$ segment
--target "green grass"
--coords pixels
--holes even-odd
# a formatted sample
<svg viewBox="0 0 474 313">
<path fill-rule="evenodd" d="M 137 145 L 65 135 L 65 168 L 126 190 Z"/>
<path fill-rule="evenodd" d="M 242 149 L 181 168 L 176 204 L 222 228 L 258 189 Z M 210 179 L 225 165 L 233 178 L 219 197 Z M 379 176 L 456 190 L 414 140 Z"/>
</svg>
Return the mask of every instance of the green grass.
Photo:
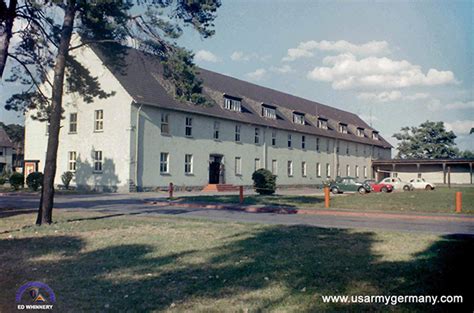
<svg viewBox="0 0 474 313">
<path fill-rule="evenodd" d="M 423 212 L 454 213 L 455 209 L 455 191 L 461 191 L 463 195 L 463 213 L 474 214 L 474 188 L 470 187 L 454 187 L 450 189 L 446 187 L 441 187 L 431 191 L 419 190 L 408 192 L 378 193 L 371 193 L 363 195 L 355 194 L 331 195 L 331 208 L 342 209 L 368 210 L 385 211 L 412 212 Z M 324 196 L 292 196 L 282 195 L 266 196 L 252 195 L 244 197 L 244 204 L 254 205 L 281 206 L 291 208 L 318 209 L 324 208 Z M 238 195 L 233 196 L 203 196 L 181 197 L 176 199 L 176 201 L 186 202 L 235 204 L 239 203 L 239 199 Z"/>
<path fill-rule="evenodd" d="M 57 312 L 111 311 L 148 312 L 168 311 L 177 312 L 251 312 L 273 311 L 284 312 L 382 311 L 415 312 L 448 310 L 459 313 L 462 308 L 458 305 L 441 306 L 404 304 L 392 306 L 361 304 L 348 305 L 323 303 L 320 295 L 430 295 L 435 294 L 464 295 L 466 302 L 470 287 L 462 282 L 472 275 L 472 261 L 465 253 L 474 249 L 474 238 L 463 236 L 440 236 L 427 234 L 333 229 L 299 226 L 278 226 L 200 221 L 158 217 L 128 216 L 112 216 L 90 213 L 57 211 L 54 216 L 57 223 L 46 227 L 27 226 L 34 222 L 34 213 L 0 218 L 1 312 L 14 312 L 14 298 L 17 288 L 29 281 L 40 281 L 46 283 L 55 291 L 57 298 Z"/>
</svg>

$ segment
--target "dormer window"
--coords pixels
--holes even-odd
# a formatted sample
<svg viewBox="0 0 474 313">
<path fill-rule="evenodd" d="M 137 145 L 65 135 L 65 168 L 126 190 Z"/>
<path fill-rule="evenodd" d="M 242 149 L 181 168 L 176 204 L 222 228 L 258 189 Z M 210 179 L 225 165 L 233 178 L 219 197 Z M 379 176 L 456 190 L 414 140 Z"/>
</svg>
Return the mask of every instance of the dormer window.
<svg viewBox="0 0 474 313">
<path fill-rule="evenodd" d="M 227 110 L 239 112 L 241 112 L 241 100 L 237 98 L 233 98 L 226 96 L 224 98 L 224 108 Z"/>
<path fill-rule="evenodd" d="M 379 136 L 378 132 L 374 131 L 372 134 L 372 139 L 375 140 L 379 140 Z"/>
<path fill-rule="evenodd" d="M 357 128 L 357 136 L 360 137 L 364 137 L 364 129 L 362 128 Z"/>
<path fill-rule="evenodd" d="M 328 129 L 328 120 L 323 118 L 318 118 L 318 120 L 317 124 L 318 128 L 324 129 Z"/>
<path fill-rule="evenodd" d="M 262 116 L 266 118 L 272 119 L 276 119 L 276 111 L 275 107 L 267 106 L 268 105 L 263 105 L 262 108 Z"/>
<path fill-rule="evenodd" d="M 304 114 L 297 113 L 293 113 L 293 121 L 295 124 L 299 124 L 304 125 L 305 123 L 305 121 Z"/>
<path fill-rule="evenodd" d="M 339 127 L 338 129 L 340 133 L 347 134 L 348 132 L 348 125 L 343 123 L 339 123 Z"/>
</svg>

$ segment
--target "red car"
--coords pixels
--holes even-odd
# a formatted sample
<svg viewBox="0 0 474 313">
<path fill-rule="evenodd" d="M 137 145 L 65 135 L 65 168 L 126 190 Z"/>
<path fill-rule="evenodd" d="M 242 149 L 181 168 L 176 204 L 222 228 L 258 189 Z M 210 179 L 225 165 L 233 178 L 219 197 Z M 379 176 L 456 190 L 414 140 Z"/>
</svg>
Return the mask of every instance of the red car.
<svg viewBox="0 0 474 313">
<path fill-rule="evenodd" d="M 376 182 L 375 180 L 366 180 L 365 183 L 369 184 L 371 187 L 373 192 L 392 192 L 393 190 L 393 185 L 380 182 Z"/>
</svg>

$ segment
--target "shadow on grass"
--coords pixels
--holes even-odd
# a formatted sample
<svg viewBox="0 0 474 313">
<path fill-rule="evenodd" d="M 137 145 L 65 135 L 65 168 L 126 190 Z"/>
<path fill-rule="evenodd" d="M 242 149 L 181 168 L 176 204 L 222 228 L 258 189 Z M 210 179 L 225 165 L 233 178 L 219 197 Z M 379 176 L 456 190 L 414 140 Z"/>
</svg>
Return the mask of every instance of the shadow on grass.
<svg viewBox="0 0 474 313">
<path fill-rule="evenodd" d="M 56 292 L 58 311 L 102 311 L 107 303 L 112 311 L 138 311 L 145 312 L 168 309 L 173 302 L 182 310 L 194 310 L 185 302 L 211 304 L 215 301 L 233 298 L 235 303 L 248 304 L 252 311 L 264 311 L 295 306 L 301 311 L 372 311 L 387 310 L 430 311 L 461 311 L 461 305 L 401 304 L 396 307 L 362 304 L 347 305 L 337 304 L 323 304 L 320 295 L 369 294 L 386 295 L 464 295 L 466 311 L 472 311 L 472 303 L 468 303 L 468 278 L 472 276 L 472 259 L 467 258 L 466 251 L 474 251 L 473 236 L 446 236 L 422 252 L 415 255 L 412 261 L 383 262 L 371 249 L 376 240 L 371 232 L 357 233 L 341 230 L 301 226 L 278 226 L 257 231 L 251 236 L 235 236 L 226 244 L 205 250 L 193 249 L 178 253 L 171 253 L 156 257 L 157 246 L 138 244 L 126 244 L 85 251 L 86 243 L 80 237 L 66 236 L 48 236 L 40 238 L 5 239 L 0 241 L 0 252 L 2 268 L 0 287 L 4 292 L 0 302 L 0 312 L 12 312 L 14 295 L 18 287 L 28 281 L 34 280 L 46 282 Z M 263 291 L 276 285 L 281 286 L 282 294 L 271 297 Z M 250 292 L 263 292 L 255 300 L 243 300 L 244 295 Z M 198 257 L 199 262 L 182 263 L 188 257 Z M 227 306 L 220 309 L 235 311 L 239 309 Z M 51 253 L 60 257 L 50 258 Z"/>
<path fill-rule="evenodd" d="M 284 206 L 290 208 L 296 208 L 302 205 L 323 203 L 325 198 L 314 196 L 299 196 L 279 195 L 269 196 L 251 195 L 244 197 L 244 205 L 255 205 L 278 206 Z M 239 204 L 239 196 L 231 195 L 224 195 L 220 196 L 194 196 L 177 198 L 175 201 L 185 203 L 200 203 L 233 204 Z"/>
</svg>

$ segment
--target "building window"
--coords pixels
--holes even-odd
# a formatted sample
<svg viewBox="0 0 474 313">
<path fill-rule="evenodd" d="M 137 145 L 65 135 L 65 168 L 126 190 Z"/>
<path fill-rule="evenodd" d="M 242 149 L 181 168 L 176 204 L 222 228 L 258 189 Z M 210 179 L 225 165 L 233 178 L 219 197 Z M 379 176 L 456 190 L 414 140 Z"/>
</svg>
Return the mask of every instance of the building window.
<svg viewBox="0 0 474 313">
<path fill-rule="evenodd" d="M 271 107 L 266 106 L 262 106 L 262 116 L 271 119 L 276 119 L 276 109 Z"/>
<path fill-rule="evenodd" d="M 73 172 L 77 171 L 76 170 L 76 167 L 77 155 L 76 151 L 71 151 L 69 152 L 68 153 L 68 171 Z"/>
<path fill-rule="evenodd" d="M 277 133 L 276 131 L 272 131 L 272 146 L 276 146 L 276 141 Z"/>
<path fill-rule="evenodd" d="M 185 174 L 192 174 L 193 172 L 193 155 L 191 154 L 185 154 Z"/>
<path fill-rule="evenodd" d="M 292 146 L 292 135 L 290 134 L 288 134 L 288 148 L 291 148 Z"/>
<path fill-rule="evenodd" d="M 328 178 L 331 177 L 331 168 L 329 163 L 327 163 L 326 166 L 326 175 Z"/>
<path fill-rule="evenodd" d="M 347 142 L 346 151 L 346 155 L 349 155 L 350 144 L 348 143 Z"/>
<path fill-rule="evenodd" d="M 192 135 L 192 126 L 193 118 L 189 117 L 186 117 L 185 122 L 185 136 L 187 137 L 191 137 Z"/>
<path fill-rule="evenodd" d="M 254 167 L 254 171 L 256 171 L 261 168 L 261 163 L 259 158 L 256 158 L 255 160 Z"/>
<path fill-rule="evenodd" d="M 339 123 L 339 127 L 338 129 L 340 133 L 346 134 L 348 133 L 348 129 L 347 124 L 341 123 Z"/>
<path fill-rule="evenodd" d="M 375 132 L 375 130 L 372 134 L 372 139 L 375 140 L 379 140 L 379 136 L 378 132 Z"/>
<path fill-rule="evenodd" d="M 357 128 L 357 136 L 362 137 L 364 137 L 364 129 L 362 128 Z"/>
<path fill-rule="evenodd" d="M 329 153 L 330 151 L 330 142 L 329 137 L 326 141 L 326 152 Z"/>
<path fill-rule="evenodd" d="M 364 174 L 364 178 L 367 178 L 368 177 L 367 168 L 365 165 L 363 168 Z"/>
<path fill-rule="evenodd" d="M 255 128 L 255 136 L 254 140 L 255 144 L 259 144 L 260 140 L 260 130 L 259 128 Z"/>
<path fill-rule="evenodd" d="M 341 176 L 340 168 L 340 164 L 337 164 L 336 169 L 336 176 L 339 177 Z"/>
<path fill-rule="evenodd" d="M 321 177 L 321 165 L 320 163 L 316 163 L 316 175 L 317 177 Z"/>
<path fill-rule="evenodd" d="M 240 137 L 241 129 L 241 125 L 236 125 L 235 128 L 235 140 L 236 142 L 240 142 L 241 140 L 241 135 Z"/>
<path fill-rule="evenodd" d="M 350 176 L 350 165 L 346 165 L 346 176 Z"/>
<path fill-rule="evenodd" d="M 359 167 L 357 164 L 355 167 L 355 175 L 357 179 L 359 176 Z"/>
<path fill-rule="evenodd" d="M 220 122 L 216 121 L 214 123 L 214 127 L 213 138 L 216 140 L 220 139 L 219 138 L 219 132 L 220 126 Z"/>
<path fill-rule="evenodd" d="M 224 100 L 224 108 L 228 110 L 239 112 L 241 112 L 241 100 L 233 99 L 225 97 Z"/>
<path fill-rule="evenodd" d="M 71 113 L 69 117 L 69 133 L 77 133 L 77 113 Z"/>
<path fill-rule="evenodd" d="M 339 154 L 340 148 L 340 144 L 341 143 L 337 142 L 336 149 L 336 153 Z"/>
<path fill-rule="evenodd" d="M 318 117 L 317 126 L 318 128 L 325 129 L 327 130 L 328 128 L 328 121 L 327 119 L 319 118 Z"/>
<path fill-rule="evenodd" d="M 272 160 L 272 173 L 273 175 L 277 175 L 278 171 L 278 165 L 277 160 Z"/>
<path fill-rule="evenodd" d="M 99 173 L 101 173 L 103 169 L 103 162 L 102 155 L 102 151 L 94 151 L 94 172 Z"/>
<path fill-rule="evenodd" d="M 241 157 L 235 157 L 235 175 L 242 175 L 241 164 Z"/>
<path fill-rule="evenodd" d="M 355 154 L 357 155 L 359 150 L 358 146 L 360 145 L 356 144 L 355 145 Z"/>
<path fill-rule="evenodd" d="M 305 123 L 304 115 L 303 114 L 293 113 L 293 121 L 295 124 L 299 124 L 304 125 Z"/>
<path fill-rule="evenodd" d="M 367 150 L 365 145 L 364 144 L 363 152 L 364 156 L 367 154 Z"/>
<path fill-rule="evenodd" d="M 320 138 L 316 138 L 316 151 L 319 152 L 320 150 Z"/>
<path fill-rule="evenodd" d="M 287 172 L 288 176 L 291 176 L 289 177 L 293 176 L 293 162 L 289 160 L 287 163 Z"/>
<path fill-rule="evenodd" d="M 165 152 L 161 152 L 163 153 L 160 153 L 160 173 L 169 173 L 169 153 Z"/>
<path fill-rule="evenodd" d="M 161 130 L 161 134 L 168 134 L 170 133 L 169 126 L 169 114 L 167 113 L 161 113 L 161 124 L 160 128 Z"/>
<path fill-rule="evenodd" d="M 305 137 L 303 134 L 301 141 L 301 148 L 304 149 L 306 148 L 305 141 Z"/>
<path fill-rule="evenodd" d="M 306 177 L 307 175 L 307 169 L 306 162 L 303 161 L 301 164 L 302 176 L 302 177 Z"/>
<path fill-rule="evenodd" d="M 94 118 L 95 116 L 94 125 L 94 131 L 103 131 L 103 110 L 95 110 L 95 113 Z"/>
</svg>

